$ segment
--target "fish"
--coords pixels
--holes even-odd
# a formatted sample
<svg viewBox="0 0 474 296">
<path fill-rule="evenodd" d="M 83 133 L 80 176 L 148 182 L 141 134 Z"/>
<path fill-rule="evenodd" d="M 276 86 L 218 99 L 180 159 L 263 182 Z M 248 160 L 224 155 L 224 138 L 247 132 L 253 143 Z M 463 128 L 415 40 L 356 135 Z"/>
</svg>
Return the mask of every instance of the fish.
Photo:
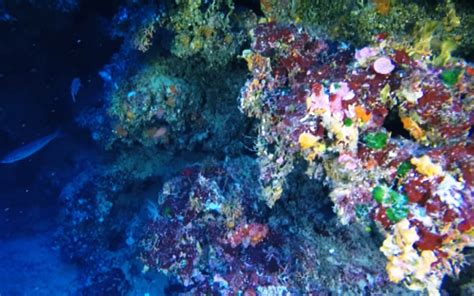
<svg viewBox="0 0 474 296">
<path fill-rule="evenodd" d="M 98 72 L 98 74 L 104 81 L 105 82 L 110 82 L 112 81 L 112 77 L 109 71 L 107 70 L 102 70 Z"/>
<path fill-rule="evenodd" d="M 80 88 L 82 87 L 80 78 L 77 77 L 73 79 L 71 83 L 70 90 L 71 95 L 73 102 L 76 102 L 76 97 Z"/>
<path fill-rule="evenodd" d="M 0 162 L 4 164 L 11 164 L 29 157 L 33 155 L 42 149 L 52 141 L 62 134 L 59 130 L 48 135 L 38 139 L 30 143 L 20 147 L 7 154 Z"/>
</svg>

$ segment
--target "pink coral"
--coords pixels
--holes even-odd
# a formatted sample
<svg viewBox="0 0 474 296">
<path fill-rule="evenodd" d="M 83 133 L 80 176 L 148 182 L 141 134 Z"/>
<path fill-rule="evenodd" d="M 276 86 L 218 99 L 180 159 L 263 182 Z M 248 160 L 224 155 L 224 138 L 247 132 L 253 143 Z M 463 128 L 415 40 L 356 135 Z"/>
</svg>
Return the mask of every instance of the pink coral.
<svg viewBox="0 0 474 296">
<path fill-rule="evenodd" d="M 342 105 L 342 101 L 347 101 L 351 100 L 355 97 L 355 93 L 351 90 L 346 82 L 341 82 L 339 83 L 334 83 L 330 85 L 330 92 L 331 96 L 330 109 L 333 116 L 339 120 L 342 120 L 344 116 L 344 110 Z"/>
<path fill-rule="evenodd" d="M 358 162 L 353 156 L 348 153 L 342 153 L 338 158 L 338 162 L 342 164 L 344 168 L 350 171 L 355 171 L 358 167 Z"/>
<path fill-rule="evenodd" d="M 349 101 L 355 97 L 355 93 L 350 89 L 348 83 L 346 82 L 338 82 L 340 83 L 335 83 L 331 84 L 330 89 L 330 93 L 335 95 L 345 101 Z"/>
<path fill-rule="evenodd" d="M 377 54 L 377 50 L 373 48 L 369 47 L 365 47 L 361 49 L 356 51 L 355 56 L 356 60 L 360 63 L 364 63 L 367 59 L 376 55 Z"/>
<path fill-rule="evenodd" d="M 376 72 L 380 74 L 386 75 L 391 73 L 394 70 L 395 66 L 389 58 L 385 57 L 379 57 L 374 63 L 373 67 L 375 71 Z"/>
<path fill-rule="evenodd" d="M 323 113 L 329 110 L 329 95 L 324 92 L 324 90 L 323 86 L 319 84 L 315 84 L 312 88 L 312 93 L 307 103 L 307 108 L 308 106 L 309 111 L 317 113 Z"/>
</svg>

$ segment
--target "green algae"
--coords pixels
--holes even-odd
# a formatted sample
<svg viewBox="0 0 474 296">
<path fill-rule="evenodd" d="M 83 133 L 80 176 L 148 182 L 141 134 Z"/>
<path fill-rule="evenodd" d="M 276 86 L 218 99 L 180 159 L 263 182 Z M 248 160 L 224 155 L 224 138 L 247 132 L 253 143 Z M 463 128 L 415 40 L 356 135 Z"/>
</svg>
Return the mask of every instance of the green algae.
<svg viewBox="0 0 474 296">
<path fill-rule="evenodd" d="M 409 171 L 412 167 L 410 163 L 411 162 L 405 161 L 401 163 L 400 164 L 397 169 L 397 175 L 402 178 L 406 176 Z"/>
<path fill-rule="evenodd" d="M 386 190 L 381 186 L 377 186 L 373 189 L 372 194 L 373 199 L 379 203 L 383 203 L 386 195 Z"/>
<path fill-rule="evenodd" d="M 350 127 L 353 123 L 352 119 L 348 118 L 345 118 L 343 122 L 346 127 Z"/>
<path fill-rule="evenodd" d="M 440 77 L 444 84 L 445 84 L 450 87 L 454 86 L 459 80 L 460 76 L 461 76 L 462 70 L 459 68 L 453 68 L 455 69 L 450 69 L 443 71 L 440 75 Z"/>
<path fill-rule="evenodd" d="M 382 149 L 386 146 L 388 138 L 387 134 L 382 132 L 374 132 L 368 134 L 364 137 L 364 141 L 366 145 L 370 148 L 375 149 Z"/>
<path fill-rule="evenodd" d="M 407 217 L 408 213 L 408 209 L 406 207 L 402 207 L 398 208 L 396 207 L 386 208 L 386 215 L 389 220 L 395 223 L 401 220 L 406 217 Z"/>
</svg>

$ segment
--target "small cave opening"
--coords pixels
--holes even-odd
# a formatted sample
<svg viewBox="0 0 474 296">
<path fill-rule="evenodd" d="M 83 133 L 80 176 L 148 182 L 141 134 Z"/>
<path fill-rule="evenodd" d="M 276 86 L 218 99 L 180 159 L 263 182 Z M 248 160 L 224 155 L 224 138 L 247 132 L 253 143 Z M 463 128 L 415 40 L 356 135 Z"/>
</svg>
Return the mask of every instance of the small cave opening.
<svg viewBox="0 0 474 296">
<path fill-rule="evenodd" d="M 311 221 L 312 225 L 317 225 L 315 231 L 323 235 L 327 234 L 324 230 L 324 226 L 330 221 L 336 218 L 336 214 L 333 210 L 333 203 L 329 197 L 330 189 L 324 182 L 325 176 L 320 176 L 315 179 L 311 178 L 306 174 L 308 171 L 308 164 L 303 160 L 298 160 L 295 164 L 295 170 L 287 176 L 286 183 L 292 186 L 286 186 L 281 199 L 276 204 L 269 214 L 273 214 L 277 212 L 281 215 L 286 215 L 289 221 L 295 225 L 306 224 L 302 221 Z"/>
<path fill-rule="evenodd" d="M 409 133 L 403 126 L 403 124 L 394 106 L 389 112 L 383 124 L 383 126 L 387 131 L 391 133 L 392 137 L 401 137 L 406 139 L 410 139 L 412 138 Z"/>
</svg>

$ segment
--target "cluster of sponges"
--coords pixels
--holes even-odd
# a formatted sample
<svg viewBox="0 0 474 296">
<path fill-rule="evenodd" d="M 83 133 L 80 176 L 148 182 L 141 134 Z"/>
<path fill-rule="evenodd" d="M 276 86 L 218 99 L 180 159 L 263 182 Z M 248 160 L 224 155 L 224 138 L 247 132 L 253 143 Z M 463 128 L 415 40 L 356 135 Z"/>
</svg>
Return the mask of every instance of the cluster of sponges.
<svg viewBox="0 0 474 296">
<path fill-rule="evenodd" d="M 404 280 L 408 283 L 408 287 L 413 290 L 422 290 L 428 288 L 430 295 L 439 295 L 439 287 L 441 283 L 441 277 L 435 273 L 431 266 L 437 259 L 433 251 L 426 251 L 419 252 L 414 247 L 414 243 L 420 239 L 415 228 L 411 227 L 407 219 L 403 219 L 394 226 L 393 233 L 388 235 L 383 243 L 381 250 L 387 258 L 388 262 L 386 268 L 390 280 L 396 283 Z"/>
</svg>

